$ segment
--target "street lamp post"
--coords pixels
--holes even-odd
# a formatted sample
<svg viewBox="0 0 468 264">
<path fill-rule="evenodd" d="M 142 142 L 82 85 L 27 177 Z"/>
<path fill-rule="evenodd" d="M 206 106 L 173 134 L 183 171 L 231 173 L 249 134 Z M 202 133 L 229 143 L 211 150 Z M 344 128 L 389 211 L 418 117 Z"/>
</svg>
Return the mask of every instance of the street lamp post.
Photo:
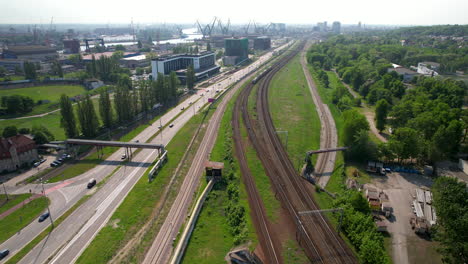
<svg viewBox="0 0 468 264">
<path fill-rule="evenodd" d="M 9 200 L 9 197 L 7 193 L 6 188 L 4 184 L 5 183 L 2 183 L 6 197 L 7 201 Z"/>
<path fill-rule="evenodd" d="M 47 203 L 47 207 L 49 215 L 49 218 L 51 222 L 52 230 L 54 227 L 54 225 L 51 213 L 50 212 L 49 203 Z M 45 191 L 44 188 L 43 180 L 41 177 L 42 191 L 44 196 L 46 197 Z"/>
</svg>

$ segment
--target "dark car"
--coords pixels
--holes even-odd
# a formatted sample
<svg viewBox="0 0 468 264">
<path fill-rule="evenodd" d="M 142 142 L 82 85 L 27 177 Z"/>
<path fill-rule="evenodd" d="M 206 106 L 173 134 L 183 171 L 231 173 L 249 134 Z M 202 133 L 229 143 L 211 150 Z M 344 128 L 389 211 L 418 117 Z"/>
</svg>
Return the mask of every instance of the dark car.
<svg viewBox="0 0 468 264">
<path fill-rule="evenodd" d="M 90 189 L 95 185 L 97 184 L 95 183 L 97 183 L 95 179 L 93 178 L 94 179 L 90 179 L 87 185 L 87 188 Z"/>
<path fill-rule="evenodd" d="M 9 249 L 3 249 L 5 250 L 1 250 L 0 253 L 0 260 L 4 259 L 9 253 L 10 252 Z"/>
<path fill-rule="evenodd" d="M 50 166 L 52 167 L 56 167 L 60 165 L 61 163 L 57 161 L 55 161 L 51 163 Z"/>
<path fill-rule="evenodd" d="M 41 222 L 42 222 L 50 216 L 50 214 L 51 213 L 47 212 L 45 213 L 40 216 L 38 221 Z"/>
<path fill-rule="evenodd" d="M 175 124 L 170 124 L 169 126 L 171 129 L 174 125 Z"/>
</svg>

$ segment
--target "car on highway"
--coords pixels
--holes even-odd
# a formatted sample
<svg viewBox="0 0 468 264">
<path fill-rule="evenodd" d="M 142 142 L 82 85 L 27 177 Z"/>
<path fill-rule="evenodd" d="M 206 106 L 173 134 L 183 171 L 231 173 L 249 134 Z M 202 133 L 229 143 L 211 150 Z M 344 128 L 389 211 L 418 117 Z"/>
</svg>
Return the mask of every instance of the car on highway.
<svg viewBox="0 0 468 264">
<path fill-rule="evenodd" d="M 3 249 L 5 250 L 1 250 L 0 253 L 0 260 L 4 259 L 9 253 L 10 252 L 9 249 Z"/>
<path fill-rule="evenodd" d="M 127 155 L 126 154 L 122 154 L 121 158 L 122 160 L 126 159 Z"/>
<path fill-rule="evenodd" d="M 160 125 L 159 124 L 158 129 L 161 129 L 163 127 Z"/>
<path fill-rule="evenodd" d="M 171 129 L 174 125 L 175 124 L 170 124 L 169 126 Z"/>
<path fill-rule="evenodd" d="M 89 180 L 87 184 L 87 188 L 90 189 L 94 186 L 96 185 L 97 181 L 93 178 Z"/>
<path fill-rule="evenodd" d="M 51 213 L 47 212 L 43 214 L 39 217 L 38 222 L 42 222 L 50 216 L 50 214 Z"/>
<path fill-rule="evenodd" d="M 139 140 L 135 140 L 135 143 L 139 143 Z"/>
<path fill-rule="evenodd" d="M 182 107 L 181 110 L 183 111 L 185 108 L 186 107 Z"/>
</svg>

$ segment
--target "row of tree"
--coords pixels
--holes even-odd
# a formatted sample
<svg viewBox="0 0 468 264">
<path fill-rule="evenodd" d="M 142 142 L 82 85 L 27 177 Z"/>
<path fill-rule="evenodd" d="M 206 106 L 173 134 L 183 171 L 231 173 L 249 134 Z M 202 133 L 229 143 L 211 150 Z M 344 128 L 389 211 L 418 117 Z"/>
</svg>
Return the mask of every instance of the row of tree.
<svg viewBox="0 0 468 264">
<path fill-rule="evenodd" d="M 1 106 L 5 108 L 7 114 L 22 114 L 27 113 L 32 111 L 34 106 L 34 102 L 33 99 L 27 96 L 19 95 L 13 95 L 9 96 L 2 96 L 1 99 Z"/>
<path fill-rule="evenodd" d="M 62 95 L 60 101 L 61 112 L 62 116 L 61 123 L 65 131 L 67 137 L 72 138 L 81 134 L 85 137 L 90 138 L 96 136 L 100 127 L 100 119 L 104 128 L 111 128 L 115 125 L 120 124 L 124 124 L 134 120 L 139 113 L 144 113 L 152 109 L 158 104 L 162 105 L 174 103 L 177 97 L 177 87 L 179 81 L 174 71 L 168 76 L 159 74 L 156 81 L 146 80 L 139 81 L 136 85 L 137 89 L 131 89 L 125 81 L 119 82 L 113 92 L 113 101 L 112 103 L 109 89 L 102 89 L 99 94 L 99 118 L 89 95 L 83 100 L 77 103 L 76 113 L 68 96 Z M 78 119 L 79 127 L 76 125 Z"/>
</svg>

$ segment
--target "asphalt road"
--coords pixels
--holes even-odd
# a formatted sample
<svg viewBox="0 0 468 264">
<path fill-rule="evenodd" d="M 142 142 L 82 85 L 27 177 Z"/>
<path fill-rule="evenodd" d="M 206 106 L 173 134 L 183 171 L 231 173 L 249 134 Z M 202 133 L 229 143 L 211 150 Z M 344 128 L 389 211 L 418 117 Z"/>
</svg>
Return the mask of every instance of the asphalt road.
<svg viewBox="0 0 468 264">
<path fill-rule="evenodd" d="M 215 142 L 220 122 L 224 113 L 227 104 L 229 100 L 243 83 L 239 83 L 232 89 L 228 93 L 217 108 L 209 123 L 207 130 L 193 161 L 191 166 L 184 180 L 176 198 L 168 214 L 144 260 L 143 263 L 164 263 L 168 262 L 173 248 L 173 240 L 176 236 L 186 218 L 191 201 L 199 183 L 204 168 L 203 163 L 207 160 Z M 269 52 L 245 69 L 237 72 L 234 75 L 235 79 L 246 75 L 256 70 L 262 64 L 272 57 L 272 52 Z"/>
</svg>

